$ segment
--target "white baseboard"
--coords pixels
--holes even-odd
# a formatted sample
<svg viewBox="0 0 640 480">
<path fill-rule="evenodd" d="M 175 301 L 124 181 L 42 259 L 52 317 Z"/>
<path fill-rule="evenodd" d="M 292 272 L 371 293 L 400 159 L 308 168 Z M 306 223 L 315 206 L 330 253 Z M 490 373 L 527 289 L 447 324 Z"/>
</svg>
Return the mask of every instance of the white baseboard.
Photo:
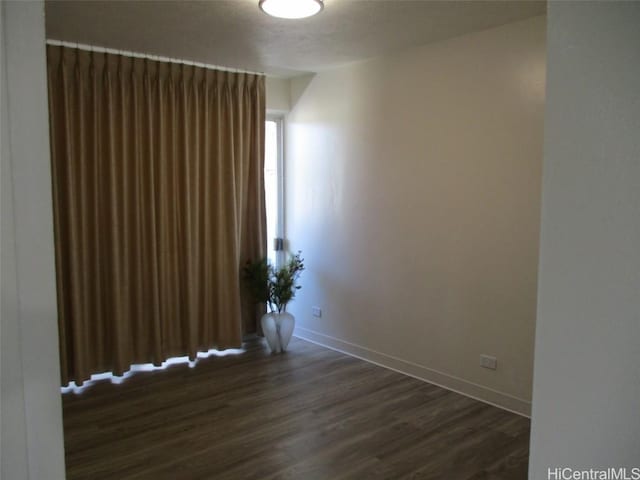
<svg viewBox="0 0 640 480">
<path fill-rule="evenodd" d="M 301 327 L 295 326 L 294 336 L 319 345 L 401 373 L 492 405 L 500 408 L 529 418 L 531 411 L 531 403 L 526 400 L 441 372 L 392 356 L 379 352 L 311 330 Z"/>
</svg>

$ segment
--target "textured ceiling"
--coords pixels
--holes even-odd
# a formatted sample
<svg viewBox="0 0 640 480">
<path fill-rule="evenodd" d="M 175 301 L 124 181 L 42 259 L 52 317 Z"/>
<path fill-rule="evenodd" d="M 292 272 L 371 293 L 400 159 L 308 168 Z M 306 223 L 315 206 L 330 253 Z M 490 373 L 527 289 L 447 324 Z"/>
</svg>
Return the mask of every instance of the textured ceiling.
<svg viewBox="0 0 640 480">
<path fill-rule="evenodd" d="M 163 1 L 56 1 L 46 1 L 46 26 L 48 38 L 170 57 L 262 72 L 278 76 L 288 76 L 317 71 L 493 27 L 545 13 L 546 1 L 534 1 L 325 0 L 325 9 L 317 16 L 300 20 L 284 20 L 270 17 L 260 11 L 255 0 Z"/>
</svg>

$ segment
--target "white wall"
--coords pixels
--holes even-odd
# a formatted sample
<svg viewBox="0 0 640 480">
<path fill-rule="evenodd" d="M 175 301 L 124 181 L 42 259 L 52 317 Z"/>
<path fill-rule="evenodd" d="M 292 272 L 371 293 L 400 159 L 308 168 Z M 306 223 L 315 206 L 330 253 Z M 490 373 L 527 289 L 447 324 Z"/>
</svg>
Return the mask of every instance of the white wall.
<svg viewBox="0 0 640 480">
<path fill-rule="evenodd" d="M 51 185 L 49 155 L 44 30 L 44 7 L 42 2 L 2 2 L 2 150 L 2 228 L 1 409 L 1 467 L 2 479 L 61 479 L 65 477 L 63 447 L 54 266 Z"/>
<path fill-rule="evenodd" d="M 266 95 L 266 107 L 268 113 L 277 114 L 286 114 L 290 108 L 290 83 L 289 79 L 278 78 L 274 77 L 266 77 L 265 85 Z"/>
<path fill-rule="evenodd" d="M 536 297 L 544 99 L 545 49 L 545 18 L 540 17 L 363 63 L 292 80 L 292 107 L 286 126 L 286 229 L 292 250 L 302 249 L 308 270 L 302 276 L 303 287 L 291 309 L 298 321 L 297 334 L 527 414 L 530 406 Z M 483 353 L 498 357 L 497 371 L 479 368 L 479 357 Z M 310 316 L 313 304 L 324 309 L 321 320 Z"/>
<path fill-rule="evenodd" d="M 1 186 L 1 243 L 0 247 L 1 261 L 1 303 L 0 358 L 1 380 L 0 421 L 0 457 L 1 463 L 0 478 L 27 478 L 26 437 L 24 421 L 24 388 L 22 378 L 20 339 L 17 290 L 15 236 L 13 216 L 13 201 L 12 172 L 10 156 L 7 99 L 6 54 L 4 4 L 0 4 L 0 84 L 1 106 L 0 110 L 1 142 L 1 168 L 0 172 Z"/>
<path fill-rule="evenodd" d="M 547 479 L 547 469 L 555 467 L 601 468 L 640 465 L 640 4 L 615 2 L 553 2 L 549 4 L 548 49 L 548 98 L 545 122 L 545 145 L 540 269 L 530 467 L 530 479 Z"/>
</svg>

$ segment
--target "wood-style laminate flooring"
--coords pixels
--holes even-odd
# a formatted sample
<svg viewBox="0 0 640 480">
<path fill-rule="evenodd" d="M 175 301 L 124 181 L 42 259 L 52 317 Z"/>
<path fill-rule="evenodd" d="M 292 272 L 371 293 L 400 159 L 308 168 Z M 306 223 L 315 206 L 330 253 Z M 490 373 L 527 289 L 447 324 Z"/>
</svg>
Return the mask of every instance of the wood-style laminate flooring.
<svg viewBox="0 0 640 480">
<path fill-rule="evenodd" d="M 450 480 L 527 479 L 529 421 L 525 418 L 352 357 L 294 338 L 286 355 L 270 355 L 260 341 L 249 342 L 243 354 L 201 359 L 193 369 L 182 363 L 163 370 L 135 373 L 118 385 L 105 380 L 92 385 L 81 394 L 64 393 L 63 402 L 67 479 L 169 479 L 173 480 L 208 479 L 445 479 Z"/>
</svg>

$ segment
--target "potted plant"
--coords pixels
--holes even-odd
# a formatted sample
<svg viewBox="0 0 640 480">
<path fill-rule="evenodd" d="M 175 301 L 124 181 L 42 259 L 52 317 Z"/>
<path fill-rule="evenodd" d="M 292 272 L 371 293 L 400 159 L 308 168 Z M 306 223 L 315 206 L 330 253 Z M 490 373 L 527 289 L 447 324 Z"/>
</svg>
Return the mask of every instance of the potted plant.
<svg viewBox="0 0 640 480">
<path fill-rule="evenodd" d="M 291 257 L 283 267 L 276 268 L 268 262 L 267 258 L 255 261 L 248 261 L 243 270 L 243 278 L 254 300 L 258 303 L 265 303 L 268 307 L 268 312 L 262 316 L 261 321 L 262 329 L 270 349 L 274 353 L 285 352 L 291 338 L 295 324 L 295 319 L 293 315 L 286 311 L 287 304 L 294 298 L 296 293 L 301 287 L 297 282 L 305 266 L 300 251 Z"/>
</svg>

